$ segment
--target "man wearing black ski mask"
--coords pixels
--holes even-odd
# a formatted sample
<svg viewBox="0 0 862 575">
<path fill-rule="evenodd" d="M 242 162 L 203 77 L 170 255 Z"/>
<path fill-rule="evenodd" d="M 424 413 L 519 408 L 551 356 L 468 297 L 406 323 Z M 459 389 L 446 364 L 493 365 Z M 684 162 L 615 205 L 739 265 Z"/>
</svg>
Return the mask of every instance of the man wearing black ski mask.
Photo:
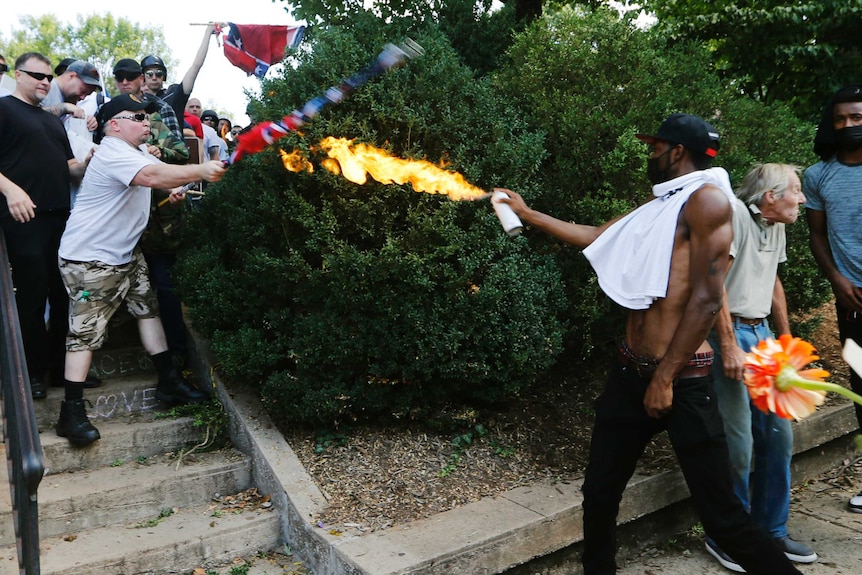
<svg viewBox="0 0 862 575">
<path fill-rule="evenodd" d="M 822 160 L 807 169 L 804 176 L 803 191 L 807 200 L 806 215 L 810 231 L 810 246 L 816 261 L 831 285 L 835 296 L 839 335 L 843 343 L 848 337 L 862 345 L 862 225 L 862 108 L 862 83 L 843 87 L 836 92 L 825 110 L 814 140 L 814 150 Z M 855 393 L 862 393 L 862 378 L 851 370 L 850 383 Z M 862 514 L 862 492 L 849 501 L 849 509 Z M 856 405 L 857 420 L 862 428 L 862 407 Z"/>
</svg>

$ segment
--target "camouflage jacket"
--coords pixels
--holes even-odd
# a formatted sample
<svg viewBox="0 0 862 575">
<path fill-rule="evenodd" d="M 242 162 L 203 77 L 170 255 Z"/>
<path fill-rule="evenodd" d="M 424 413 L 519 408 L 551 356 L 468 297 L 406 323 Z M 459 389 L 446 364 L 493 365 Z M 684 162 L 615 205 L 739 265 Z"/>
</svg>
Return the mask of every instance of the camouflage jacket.
<svg viewBox="0 0 862 575">
<path fill-rule="evenodd" d="M 151 195 L 150 215 L 147 226 L 142 235 L 139 245 L 144 253 L 176 253 L 182 242 L 182 237 L 186 227 L 186 219 L 188 207 L 188 200 L 176 205 L 164 200 L 168 197 L 168 190 L 153 189 Z"/>
<path fill-rule="evenodd" d="M 147 143 L 157 147 L 161 153 L 161 160 L 166 163 L 173 164 L 184 164 L 188 162 L 190 156 L 188 148 L 182 139 L 178 139 L 174 133 L 165 125 L 159 113 L 157 112 L 150 114 L 150 135 Z"/>
</svg>

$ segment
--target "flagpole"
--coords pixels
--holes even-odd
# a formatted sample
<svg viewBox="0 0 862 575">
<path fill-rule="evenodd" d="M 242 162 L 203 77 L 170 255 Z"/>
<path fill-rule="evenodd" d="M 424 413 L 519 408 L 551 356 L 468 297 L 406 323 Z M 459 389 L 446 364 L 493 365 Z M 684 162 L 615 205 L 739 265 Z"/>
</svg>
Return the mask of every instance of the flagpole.
<svg viewBox="0 0 862 575">
<path fill-rule="evenodd" d="M 424 49 L 416 42 L 408 38 L 400 47 L 388 43 L 376 58 L 365 67 L 335 86 L 331 86 L 325 93 L 306 102 L 302 108 L 295 110 L 278 121 L 267 121 L 256 125 L 247 131 L 241 132 L 237 137 L 237 145 L 229 160 L 225 161 L 226 165 L 234 164 L 246 155 L 257 153 L 292 131 L 296 130 L 317 116 L 324 107 L 339 103 L 346 97 L 371 79 L 392 69 L 402 66 L 409 60 L 424 55 Z"/>
</svg>

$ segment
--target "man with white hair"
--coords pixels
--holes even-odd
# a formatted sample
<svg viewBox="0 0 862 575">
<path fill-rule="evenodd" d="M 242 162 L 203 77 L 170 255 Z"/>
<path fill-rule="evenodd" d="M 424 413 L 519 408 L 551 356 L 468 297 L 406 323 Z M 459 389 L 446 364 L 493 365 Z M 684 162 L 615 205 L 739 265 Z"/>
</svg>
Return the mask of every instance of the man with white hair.
<svg viewBox="0 0 862 575">
<path fill-rule="evenodd" d="M 789 515 L 793 442 L 791 422 L 774 414 L 761 412 L 751 401 L 743 379 L 745 354 L 754 349 L 759 341 L 791 332 L 784 289 L 777 272 L 779 264 L 786 260 L 785 225 L 794 223 L 805 200 L 796 167 L 784 164 L 769 163 L 754 167 L 744 178 L 736 193 L 737 198 L 733 218 L 734 233 L 730 251 L 731 265 L 726 276 L 724 301 L 708 340 L 715 352 L 713 367 L 714 386 L 727 438 L 734 492 L 757 524 L 766 530 L 789 559 L 803 563 L 816 561 L 818 556 L 810 547 L 789 537 L 787 527 Z M 706 549 L 726 568 L 739 572 L 743 569 L 722 550 L 707 534 Z M 773 326 L 768 321 L 767 316 L 772 316 Z"/>
</svg>

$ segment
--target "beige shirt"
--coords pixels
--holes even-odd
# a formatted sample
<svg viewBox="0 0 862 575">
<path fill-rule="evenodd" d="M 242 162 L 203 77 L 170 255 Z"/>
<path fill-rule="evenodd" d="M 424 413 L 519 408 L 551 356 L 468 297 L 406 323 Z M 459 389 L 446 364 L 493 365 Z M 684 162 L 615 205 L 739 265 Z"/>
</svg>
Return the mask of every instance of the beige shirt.
<svg viewBox="0 0 862 575">
<path fill-rule="evenodd" d="M 779 263 L 786 261 L 786 247 L 785 224 L 781 223 L 769 224 L 765 223 L 758 207 L 754 205 L 747 206 L 737 198 L 733 218 L 734 236 L 730 251 L 733 262 L 725 280 L 730 314 L 751 319 L 765 318 L 771 313 L 772 297 Z"/>
</svg>

